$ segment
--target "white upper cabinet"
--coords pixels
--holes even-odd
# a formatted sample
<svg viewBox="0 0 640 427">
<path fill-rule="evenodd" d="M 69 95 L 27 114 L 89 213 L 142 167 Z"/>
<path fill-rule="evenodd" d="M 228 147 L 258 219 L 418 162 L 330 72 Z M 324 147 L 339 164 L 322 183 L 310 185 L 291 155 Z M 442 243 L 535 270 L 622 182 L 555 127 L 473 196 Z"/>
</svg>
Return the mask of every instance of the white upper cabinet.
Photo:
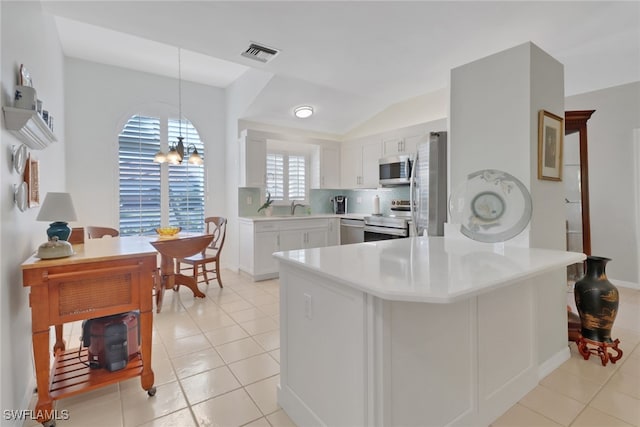
<svg viewBox="0 0 640 427">
<path fill-rule="evenodd" d="M 244 130 L 241 135 L 239 142 L 240 148 L 240 168 L 239 187 L 258 187 L 263 188 L 266 184 L 266 155 L 267 149 L 266 142 L 266 138 L 260 137 L 254 134 L 249 130 Z"/>
<path fill-rule="evenodd" d="M 342 162 L 342 187 L 347 188 L 377 188 L 379 179 L 378 164 L 381 154 L 381 147 L 380 140 L 376 138 L 375 139 L 348 143 L 343 146 L 341 164 Z"/>
<path fill-rule="evenodd" d="M 323 146 L 320 151 L 320 177 L 319 188 L 327 188 L 329 189 L 340 188 L 340 150 L 336 147 L 329 147 Z"/>
</svg>

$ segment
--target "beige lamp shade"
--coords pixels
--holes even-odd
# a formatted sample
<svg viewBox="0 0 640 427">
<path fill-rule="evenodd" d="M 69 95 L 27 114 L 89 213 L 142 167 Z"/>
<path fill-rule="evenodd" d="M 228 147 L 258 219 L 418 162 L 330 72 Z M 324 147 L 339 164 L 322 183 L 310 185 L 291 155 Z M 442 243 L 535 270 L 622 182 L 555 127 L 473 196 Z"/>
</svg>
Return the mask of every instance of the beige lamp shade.
<svg viewBox="0 0 640 427">
<path fill-rule="evenodd" d="M 48 192 L 46 195 L 36 219 L 39 221 L 59 221 L 68 222 L 77 220 L 77 216 L 71 197 L 69 193 L 53 192 Z"/>
</svg>

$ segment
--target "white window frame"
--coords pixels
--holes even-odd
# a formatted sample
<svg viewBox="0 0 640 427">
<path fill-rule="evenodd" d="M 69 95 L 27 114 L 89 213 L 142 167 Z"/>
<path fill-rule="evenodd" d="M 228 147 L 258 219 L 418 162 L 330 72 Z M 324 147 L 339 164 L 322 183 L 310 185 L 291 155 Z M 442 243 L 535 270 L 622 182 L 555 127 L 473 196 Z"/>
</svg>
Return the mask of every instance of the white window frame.
<svg viewBox="0 0 640 427">
<path fill-rule="evenodd" d="M 269 155 L 283 155 L 283 193 L 284 191 L 283 199 L 274 200 L 273 204 L 276 206 L 286 206 L 290 205 L 292 201 L 302 204 L 309 204 L 310 176 L 310 157 L 307 152 L 299 151 L 268 149 L 267 152 L 267 160 Z M 304 191 L 305 195 L 304 199 L 297 198 L 291 199 L 289 195 L 289 156 L 300 156 L 304 158 L 305 170 L 305 186 Z M 269 190 L 269 178 L 267 177 L 267 182 L 266 189 Z M 267 174 L 269 174 L 267 169 Z"/>
</svg>

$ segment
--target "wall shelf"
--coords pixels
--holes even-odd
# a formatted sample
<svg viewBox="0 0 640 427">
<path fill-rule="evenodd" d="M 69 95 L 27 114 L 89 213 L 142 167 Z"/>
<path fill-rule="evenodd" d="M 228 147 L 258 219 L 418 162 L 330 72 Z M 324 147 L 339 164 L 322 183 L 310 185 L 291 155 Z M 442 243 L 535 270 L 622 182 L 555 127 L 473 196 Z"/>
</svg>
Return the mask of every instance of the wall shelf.
<svg viewBox="0 0 640 427">
<path fill-rule="evenodd" d="M 23 143 L 32 149 L 40 150 L 46 148 L 53 142 L 57 140 L 53 132 L 39 115 L 37 111 L 10 107 L 3 107 L 6 128 L 19 138 Z"/>
</svg>

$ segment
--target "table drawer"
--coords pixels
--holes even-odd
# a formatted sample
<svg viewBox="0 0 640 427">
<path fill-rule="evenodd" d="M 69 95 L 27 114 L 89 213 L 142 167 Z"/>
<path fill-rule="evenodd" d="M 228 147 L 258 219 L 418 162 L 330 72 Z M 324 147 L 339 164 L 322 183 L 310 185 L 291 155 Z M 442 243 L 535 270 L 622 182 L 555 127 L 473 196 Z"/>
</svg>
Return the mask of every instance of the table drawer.
<svg viewBox="0 0 640 427">
<path fill-rule="evenodd" d="M 49 283 L 50 317 L 51 324 L 61 324 L 77 320 L 134 310 L 139 308 L 140 277 L 142 270 L 136 266 L 120 266 L 122 267 L 105 268 L 91 271 L 66 273 L 51 275 L 48 279 Z"/>
</svg>

